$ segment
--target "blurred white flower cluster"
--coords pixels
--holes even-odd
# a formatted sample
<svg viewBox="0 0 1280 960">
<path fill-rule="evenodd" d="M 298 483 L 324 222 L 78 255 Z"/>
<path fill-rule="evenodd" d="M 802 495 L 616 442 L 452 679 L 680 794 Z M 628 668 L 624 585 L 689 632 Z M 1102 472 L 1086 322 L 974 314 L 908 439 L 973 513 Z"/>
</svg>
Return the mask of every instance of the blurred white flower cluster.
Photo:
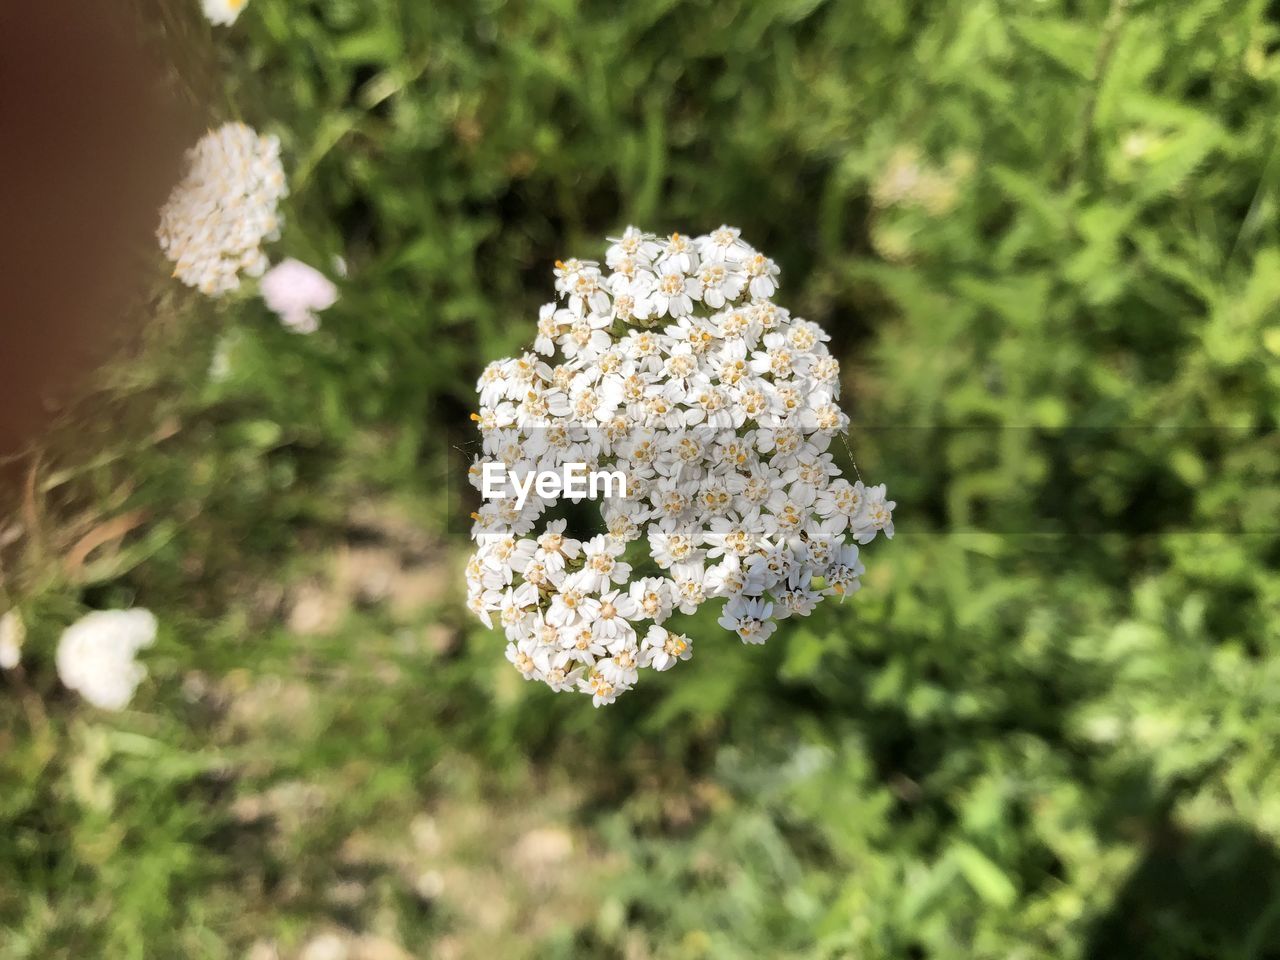
<svg viewBox="0 0 1280 960">
<path fill-rule="evenodd" d="M 174 276 L 212 298 L 239 289 L 241 273 L 254 277 L 261 276 L 270 264 L 261 244 L 280 238 L 281 219 L 277 211 L 279 201 L 289 193 L 280 155 L 279 138 L 260 134 L 245 124 L 232 122 L 206 134 L 188 154 L 189 172 L 173 191 L 162 211 L 157 236 L 164 254 L 175 264 Z"/>
<path fill-rule="evenodd" d="M 146 668 L 135 660 L 137 652 L 153 643 L 157 632 L 157 621 L 152 613 L 144 609 L 97 611 L 86 615 L 63 632 L 56 653 L 56 667 L 63 684 L 79 693 L 92 704 L 106 710 L 121 710 L 130 702 L 138 685 L 146 675 Z"/>
<path fill-rule="evenodd" d="M 953 153 L 944 166 L 933 165 L 915 146 L 905 145 L 895 149 L 871 186 L 872 199 L 877 208 L 901 207 L 919 207 L 932 216 L 942 216 L 954 209 L 961 199 L 961 188 L 973 172 L 974 162 L 970 155 L 961 152 Z"/>
<path fill-rule="evenodd" d="M 17 668 L 21 661 L 21 649 L 26 636 L 25 625 L 16 610 L 10 610 L 0 618 L 0 668 L 8 670 Z"/>
<path fill-rule="evenodd" d="M 247 4 L 248 0 L 202 0 L 203 13 L 212 24 L 227 26 L 233 24 Z"/>
<path fill-rule="evenodd" d="M 708 599 L 725 599 L 720 624 L 748 643 L 764 643 L 781 619 L 809 614 L 825 596 L 854 593 L 863 570 L 857 545 L 894 532 L 886 489 L 845 481 L 826 449 L 849 421 L 839 407 L 839 367 L 824 331 L 772 302 L 780 273 L 775 263 L 743 242 L 737 229 L 723 227 L 706 236 L 658 238 L 630 227 L 607 248 L 606 269 L 591 261 L 572 260 L 555 265 L 557 301 L 542 308 L 534 351 L 490 364 L 478 383 L 483 454 L 471 467 L 471 481 L 480 488 L 487 464 L 500 464 L 513 482 L 573 463 L 620 470 L 626 478 L 626 496 L 600 502 L 604 532 L 583 542 L 570 536 L 563 518 L 534 527 L 556 500 L 525 484 L 528 496 L 486 500 L 474 517 L 475 552 L 467 567 L 469 607 L 488 625 L 495 613 L 509 640 L 507 656 L 526 678 L 590 694 L 598 707 L 634 686 L 641 668 L 666 669 L 691 655 L 690 639 L 663 626 L 674 613 L 691 614 Z"/>
</svg>

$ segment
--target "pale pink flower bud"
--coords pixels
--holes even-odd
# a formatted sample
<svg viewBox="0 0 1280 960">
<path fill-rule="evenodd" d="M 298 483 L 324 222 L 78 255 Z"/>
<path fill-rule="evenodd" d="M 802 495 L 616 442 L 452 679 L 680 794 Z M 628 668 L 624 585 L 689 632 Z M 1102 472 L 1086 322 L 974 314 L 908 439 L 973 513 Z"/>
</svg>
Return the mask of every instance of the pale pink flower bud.
<svg viewBox="0 0 1280 960">
<path fill-rule="evenodd" d="M 319 323 L 316 313 L 332 306 L 337 301 L 337 289 L 333 283 L 317 270 L 295 259 L 287 258 L 263 275 L 260 285 L 261 296 L 268 307 L 279 316 L 283 325 L 297 333 L 313 333 L 318 329 Z"/>
</svg>

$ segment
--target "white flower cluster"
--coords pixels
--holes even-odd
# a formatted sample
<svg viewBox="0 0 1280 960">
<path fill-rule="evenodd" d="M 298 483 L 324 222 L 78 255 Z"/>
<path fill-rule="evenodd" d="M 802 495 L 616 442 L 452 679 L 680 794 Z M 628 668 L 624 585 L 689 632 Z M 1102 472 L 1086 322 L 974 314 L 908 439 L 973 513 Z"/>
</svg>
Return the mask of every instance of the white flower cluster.
<svg viewBox="0 0 1280 960">
<path fill-rule="evenodd" d="M 137 651 L 154 643 L 158 623 L 152 613 L 144 609 L 93 611 L 65 630 L 60 639 L 56 654 L 56 665 L 59 676 L 65 686 L 78 692 L 93 705 L 106 710 L 121 710 L 130 702 L 138 685 L 146 675 L 146 668 L 135 660 Z"/>
<path fill-rule="evenodd" d="M 281 219 L 277 211 L 279 201 L 288 194 L 278 137 L 261 135 L 245 124 L 232 122 L 206 134 L 188 154 L 189 171 L 163 207 L 157 235 L 162 251 L 175 264 L 174 276 L 212 298 L 239 289 L 241 273 L 254 277 L 261 276 L 270 264 L 261 244 L 280 238 Z"/>
<path fill-rule="evenodd" d="M 8 670 L 15 669 L 21 663 L 21 649 L 26 636 L 25 625 L 16 610 L 10 610 L 4 616 L 0 617 L 0 668 Z"/>
<path fill-rule="evenodd" d="M 634 686 L 641 668 L 665 670 L 691 655 L 690 639 L 662 625 L 677 611 L 689 615 L 709 599 L 725 599 L 720 624 L 748 643 L 764 643 L 781 619 L 809 614 L 825 596 L 856 592 L 863 569 L 857 545 L 894 532 L 886 489 L 845 481 L 826 448 L 849 424 L 839 405 L 839 364 L 827 349 L 828 334 L 772 302 L 780 271 L 772 260 L 748 246 L 735 228 L 723 227 L 706 236 L 658 238 L 629 227 L 607 250 L 605 271 L 596 262 L 573 260 L 555 265 L 557 301 L 542 308 L 534 351 L 490 364 L 478 382 L 483 456 L 472 465 L 471 480 L 479 488 L 488 462 L 516 479 L 576 462 L 623 472 L 626 496 L 601 501 L 604 533 L 582 541 L 569 536 L 563 518 L 534 527 L 555 501 L 541 493 L 487 500 L 474 516 L 476 550 L 467 567 L 470 608 L 491 627 L 495 613 L 509 640 L 506 656 L 526 678 L 590 694 L 598 707 Z"/>
<path fill-rule="evenodd" d="M 249 0 L 202 0 L 202 9 L 208 20 L 215 25 L 229 26 L 234 23 Z"/>
</svg>

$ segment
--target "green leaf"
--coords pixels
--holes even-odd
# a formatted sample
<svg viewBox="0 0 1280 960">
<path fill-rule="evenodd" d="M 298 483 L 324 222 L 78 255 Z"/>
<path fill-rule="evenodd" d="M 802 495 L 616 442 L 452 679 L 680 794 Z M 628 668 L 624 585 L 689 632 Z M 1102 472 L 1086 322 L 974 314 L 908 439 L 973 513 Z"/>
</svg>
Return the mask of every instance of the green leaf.
<svg viewBox="0 0 1280 960">
<path fill-rule="evenodd" d="M 1098 41 L 1097 32 L 1088 25 L 1080 23 L 1023 16 L 1014 16 L 1008 22 L 1014 34 L 1043 56 L 1081 80 L 1092 79 Z"/>
<path fill-rule="evenodd" d="M 1017 900 L 1017 889 L 1005 872 L 975 847 L 967 843 L 960 843 L 951 849 L 949 856 L 953 859 L 962 875 L 978 895 L 988 904 L 1001 908 L 1007 908 Z"/>
</svg>

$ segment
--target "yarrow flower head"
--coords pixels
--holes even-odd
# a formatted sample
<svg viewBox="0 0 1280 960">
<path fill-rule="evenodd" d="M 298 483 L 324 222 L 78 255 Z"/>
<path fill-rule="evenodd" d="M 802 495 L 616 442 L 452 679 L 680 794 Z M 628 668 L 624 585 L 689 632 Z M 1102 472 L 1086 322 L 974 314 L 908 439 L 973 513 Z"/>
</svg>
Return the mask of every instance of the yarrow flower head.
<svg viewBox="0 0 1280 960">
<path fill-rule="evenodd" d="M 16 610 L 10 610 L 0 618 L 0 668 L 8 670 L 16 668 L 21 663 L 21 649 L 25 636 L 25 625 Z"/>
<path fill-rule="evenodd" d="M 260 281 L 260 293 L 268 308 L 278 315 L 283 325 L 297 333 L 314 333 L 320 324 L 316 313 L 332 306 L 337 301 L 337 289 L 331 281 L 317 270 L 295 259 L 287 258 L 269 270 Z"/>
<path fill-rule="evenodd" d="M 270 262 L 261 248 L 264 242 L 279 239 L 282 222 L 277 210 L 279 201 L 289 193 L 281 161 L 279 139 L 272 135 L 260 135 L 245 124 L 232 122 L 206 134 L 188 153 L 189 171 L 163 206 L 157 235 L 162 251 L 174 264 L 174 275 L 184 283 L 214 298 L 240 288 L 240 274 L 258 278 L 265 272 Z"/>
<path fill-rule="evenodd" d="M 137 651 L 153 644 L 157 630 L 157 621 L 152 613 L 144 609 L 98 611 L 90 613 L 65 630 L 60 639 L 56 654 L 56 665 L 59 676 L 65 686 L 78 692 L 93 705 L 103 709 L 117 711 L 125 708 L 132 699 L 138 685 L 146 676 L 146 668 L 135 660 Z"/>
<path fill-rule="evenodd" d="M 488 498 L 474 515 L 475 552 L 467 565 L 468 605 L 488 626 L 500 626 L 508 638 L 507 658 L 525 678 L 589 695 L 597 707 L 633 688 L 642 669 L 666 671 L 692 656 L 692 641 L 675 622 L 712 600 L 723 604 L 719 624 L 748 644 L 764 644 L 786 618 L 809 615 L 824 598 L 857 592 L 864 569 L 858 547 L 893 532 L 892 508 L 884 487 L 845 481 L 827 448 L 849 423 L 839 406 L 839 363 L 827 350 L 828 334 L 773 302 L 781 274 L 775 262 L 749 246 L 735 228 L 725 226 L 705 236 L 655 237 L 632 227 L 609 241 L 603 270 L 595 261 L 567 260 L 555 264 L 556 300 L 540 309 L 533 351 L 488 365 L 477 385 L 482 450 L 469 477 L 484 492 L 490 468 L 499 468 L 519 493 Z M 547 472 L 578 464 L 623 475 L 623 492 L 600 502 L 602 532 L 573 534 L 564 519 L 543 518 L 556 504 L 556 490 L 541 484 Z"/>
<path fill-rule="evenodd" d="M 202 0 L 203 13 L 212 24 L 227 26 L 233 24 L 247 4 L 248 0 Z"/>
</svg>

